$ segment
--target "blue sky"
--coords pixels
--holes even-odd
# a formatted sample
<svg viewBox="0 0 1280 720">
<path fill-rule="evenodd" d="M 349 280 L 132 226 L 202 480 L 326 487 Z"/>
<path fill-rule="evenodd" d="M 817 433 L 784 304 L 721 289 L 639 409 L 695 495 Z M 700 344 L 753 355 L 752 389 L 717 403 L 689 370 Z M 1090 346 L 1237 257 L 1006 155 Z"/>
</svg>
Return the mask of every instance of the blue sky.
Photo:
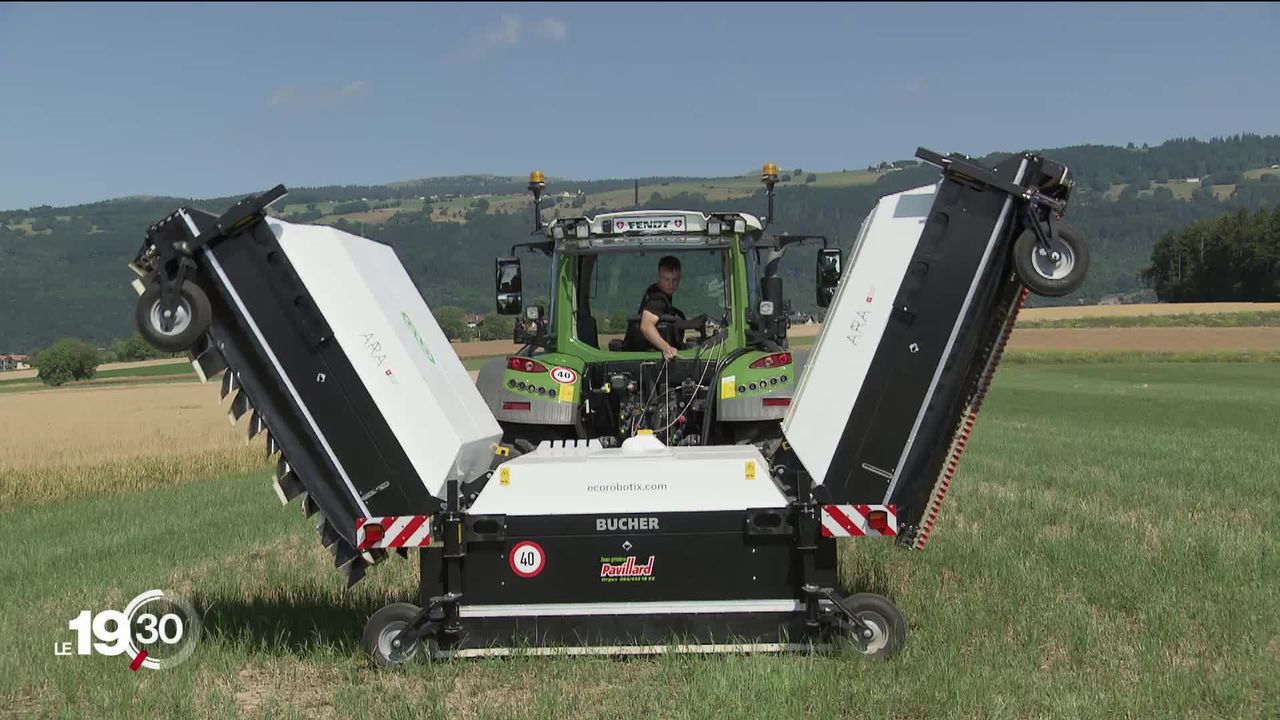
<svg viewBox="0 0 1280 720">
<path fill-rule="evenodd" d="M 738 174 L 768 161 L 826 171 L 911 156 L 918 145 L 970 154 L 1087 143 L 1159 142 L 1171 137 L 1280 132 L 1280 5 L 924 5 L 680 4 L 604 5 L 547 3 L 523 5 L 216 5 L 155 3 L 132 5 L 0 5 L 0 209 L 77 203 L 135 194 L 209 197 L 285 185 L 380 183 L 425 176 L 485 172 L 520 176 L 537 167 L 554 176 L 582 178 Z"/>
</svg>

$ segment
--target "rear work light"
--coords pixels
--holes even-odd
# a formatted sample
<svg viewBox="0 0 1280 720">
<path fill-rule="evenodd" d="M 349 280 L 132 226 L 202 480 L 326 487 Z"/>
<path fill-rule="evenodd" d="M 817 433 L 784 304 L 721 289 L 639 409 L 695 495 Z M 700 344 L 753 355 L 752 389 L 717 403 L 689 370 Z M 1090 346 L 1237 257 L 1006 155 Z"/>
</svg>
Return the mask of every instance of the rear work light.
<svg viewBox="0 0 1280 720">
<path fill-rule="evenodd" d="M 507 411 L 529 411 L 531 408 L 531 403 L 527 401 L 504 401 L 502 404 L 502 410 Z"/>
<path fill-rule="evenodd" d="M 546 367 L 540 363 L 530 359 L 518 357 L 510 357 L 507 364 L 508 369 L 520 372 L 533 373 L 542 373 L 547 371 Z"/>
<path fill-rule="evenodd" d="M 889 530 L 889 513 L 885 510 L 872 510 L 867 514 L 867 518 L 869 527 L 882 534 Z"/>
<path fill-rule="evenodd" d="M 768 407 L 778 407 L 789 406 L 791 403 L 791 397 L 771 397 L 763 399 L 763 406 Z"/>
<path fill-rule="evenodd" d="M 755 369 L 764 369 L 792 364 L 792 355 L 788 352 L 771 354 L 752 362 L 749 367 Z"/>
</svg>

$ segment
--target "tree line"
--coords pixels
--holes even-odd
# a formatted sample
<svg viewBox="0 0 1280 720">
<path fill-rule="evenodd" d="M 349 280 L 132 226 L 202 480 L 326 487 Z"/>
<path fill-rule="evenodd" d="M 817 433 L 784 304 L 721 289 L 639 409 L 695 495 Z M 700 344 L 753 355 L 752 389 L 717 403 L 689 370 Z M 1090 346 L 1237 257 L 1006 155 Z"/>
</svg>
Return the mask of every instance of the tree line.
<svg viewBox="0 0 1280 720">
<path fill-rule="evenodd" d="M 134 198 L 63 208 L 44 207 L 0 213 L 0 352 L 26 353 L 72 335 L 100 345 L 132 332 L 132 309 L 135 298 L 126 266 L 142 243 L 146 227 L 184 204 L 219 213 L 239 198 L 197 200 L 174 198 Z M 1165 235 L 1206 219 L 1280 204 L 1280 169 L 1253 180 L 1241 176 L 1231 196 L 1219 199 L 1205 183 L 1187 200 L 1176 199 L 1166 187 L 1148 188 L 1163 168 L 1172 177 L 1206 172 L 1214 177 L 1280 162 L 1280 136 L 1243 135 L 1206 141 L 1178 139 L 1149 149 L 1084 146 L 1044 150 L 1045 155 L 1069 165 L 1080 180 L 1066 218 L 1089 240 L 1094 262 L 1082 290 L 1055 303 L 1095 302 L 1105 295 L 1142 289 L 1156 243 Z M 510 254 L 512 244 L 529 239 L 529 213 L 488 213 L 479 201 L 466 212 L 466 223 L 432 221 L 429 211 L 402 210 L 380 225 L 339 222 L 337 226 L 393 246 L 430 306 L 493 315 L 493 258 Z M 934 181 L 938 172 L 929 166 L 911 166 L 881 175 L 874 184 L 832 188 L 792 185 L 778 188 L 776 232 L 825 234 L 848 250 L 864 217 L 881 195 Z M 791 248 L 781 271 L 794 310 L 814 311 L 813 262 L 816 249 L 811 245 Z M 650 197 L 644 207 L 765 212 L 763 190 L 750 197 L 715 203 L 698 194 Z M 370 186 L 349 186 L 352 195 L 291 190 L 287 202 L 368 202 L 370 207 L 388 202 L 364 191 Z M 522 251 L 527 297 L 547 296 L 550 263 L 544 257 Z M 630 185 L 632 180 L 617 179 L 565 185 L 588 193 L 571 201 L 575 212 L 597 214 L 590 193 Z M 1116 200 L 1102 195 L 1115 179 L 1132 182 Z M 525 178 L 507 178 L 503 192 L 523 191 Z M 993 154 L 979 160 L 991 165 L 1002 157 Z M 403 194 L 411 184 L 387 186 Z M 475 176 L 477 182 L 493 182 L 493 176 Z"/>
<path fill-rule="evenodd" d="M 1242 209 L 1221 217 L 1196 222 L 1161 237 L 1153 249 L 1151 265 L 1144 271 L 1144 279 L 1150 283 L 1161 300 L 1167 302 L 1280 301 L 1280 206 L 1252 211 Z"/>
</svg>

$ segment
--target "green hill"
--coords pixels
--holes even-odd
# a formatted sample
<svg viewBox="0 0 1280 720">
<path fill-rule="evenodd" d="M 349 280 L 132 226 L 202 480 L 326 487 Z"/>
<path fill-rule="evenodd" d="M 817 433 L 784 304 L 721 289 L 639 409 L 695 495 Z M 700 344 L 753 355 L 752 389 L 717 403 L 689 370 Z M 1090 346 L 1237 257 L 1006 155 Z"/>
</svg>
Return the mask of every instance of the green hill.
<svg viewBox="0 0 1280 720">
<path fill-rule="evenodd" d="M 1152 249 L 1159 237 L 1200 220 L 1280 204 L 1280 148 L 1280 136 L 1243 135 L 1209 140 L 1175 139 L 1154 147 L 1073 146 L 1042 151 L 1071 167 L 1079 182 L 1067 218 L 1090 240 L 1094 264 L 1085 287 L 1060 303 L 1095 302 L 1106 294 L 1132 292 L 1141 288 L 1138 273 L 1150 263 Z M 60 208 L 46 206 L 0 213 L 0 352 L 28 352 L 68 335 L 101 343 L 130 333 L 133 296 L 126 264 L 137 250 L 147 225 L 184 204 L 220 212 L 238 198 L 190 199 L 145 196 Z M 393 245 L 431 305 L 457 305 L 476 313 L 492 311 L 492 260 L 529 234 L 531 215 L 524 177 L 473 175 L 415 180 L 384 185 L 293 188 L 277 212 L 290 220 L 333 224 Z M 787 168 L 779 190 L 777 231 L 822 233 L 839 239 L 847 249 L 862 219 L 880 195 L 932 181 L 936 171 L 903 161 L 833 171 Z M 763 211 L 763 195 L 755 173 L 725 178 L 639 178 L 641 207 Z M 589 214 L 634 206 L 636 179 L 576 180 L 550 178 L 548 216 Z M 782 275 L 796 310 L 813 310 L 813 248 L 799 248 L 787 261 Z M 543 291 L 545 259 L 525 255 L 530 297 Z M 993 163 L 999 154 L 980 159 Z"/>
</svg>

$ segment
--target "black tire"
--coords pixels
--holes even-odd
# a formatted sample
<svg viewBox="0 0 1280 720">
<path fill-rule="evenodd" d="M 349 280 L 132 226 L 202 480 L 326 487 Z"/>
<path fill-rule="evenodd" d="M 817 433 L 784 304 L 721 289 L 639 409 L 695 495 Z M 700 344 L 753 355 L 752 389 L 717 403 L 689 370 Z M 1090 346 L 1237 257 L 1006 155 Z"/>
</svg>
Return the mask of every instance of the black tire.
<svg viewBox="0 0 1280 720">
<path fill-rule="evenodd" d="M 1022 282 L 1035 294 L 1050 297 L 1060 297 L 1075 291 L 1082 285 L 1086 276 L 1090 260 L 1088 247 L 1075 229 L 1065 224 L 1058 224 L 1057 236 L 1050 251 L 1059 254 L 1059 260 L 1054 261 L 1049 253 L 1041 254 L 1034 232 L 1030 229 L 1024 230 L 1014 243 L 1013 251 L 1016 271 Z"/>
<path fill-rule="evenodd" d="M 150 344 L 160 350 L 175 353 L 190 349 L 208 329 L 212 319 L 211 303 L 204 291 L 195 283 L 187 281 L 183 283 L 179 293 L 178 320 L 168 332 L 160 328 L 160 289 L 158 283 L 151 284 L 138 300 L 134 314 L 135 325 L 142 337 Z"/>
<path fill-rule="evenodd" d="M 367 622 L 362 635 L 361 644 L 363 652 L 375 666 L 384 668 L 400 666 L 415 661 L 425 653 L 429 658 L 432 650 L 430 641 L 417 641 L 406 647 L 396 648 L 393 644 L 395 635 L 407 627 L 419 615 L 420 607 L 406 603 L 396 603 L 382 608 L 373 614 Z"/>
<path fill-rule="evenodd" d="M 852 625 L 845 621 L 840 623 L 840 629 L 852 649 L 868 659 L 879 661 L 886 660 L 897 654 L 905 646 L 907 629 L 905 620 L 898 608 L 884 596 L 870 593 L 860 593 L 844 597 L 844 604 L 863 622 L 869 625 L 873 634 L 871 638 L 860 637 Z"/>
</svg>

